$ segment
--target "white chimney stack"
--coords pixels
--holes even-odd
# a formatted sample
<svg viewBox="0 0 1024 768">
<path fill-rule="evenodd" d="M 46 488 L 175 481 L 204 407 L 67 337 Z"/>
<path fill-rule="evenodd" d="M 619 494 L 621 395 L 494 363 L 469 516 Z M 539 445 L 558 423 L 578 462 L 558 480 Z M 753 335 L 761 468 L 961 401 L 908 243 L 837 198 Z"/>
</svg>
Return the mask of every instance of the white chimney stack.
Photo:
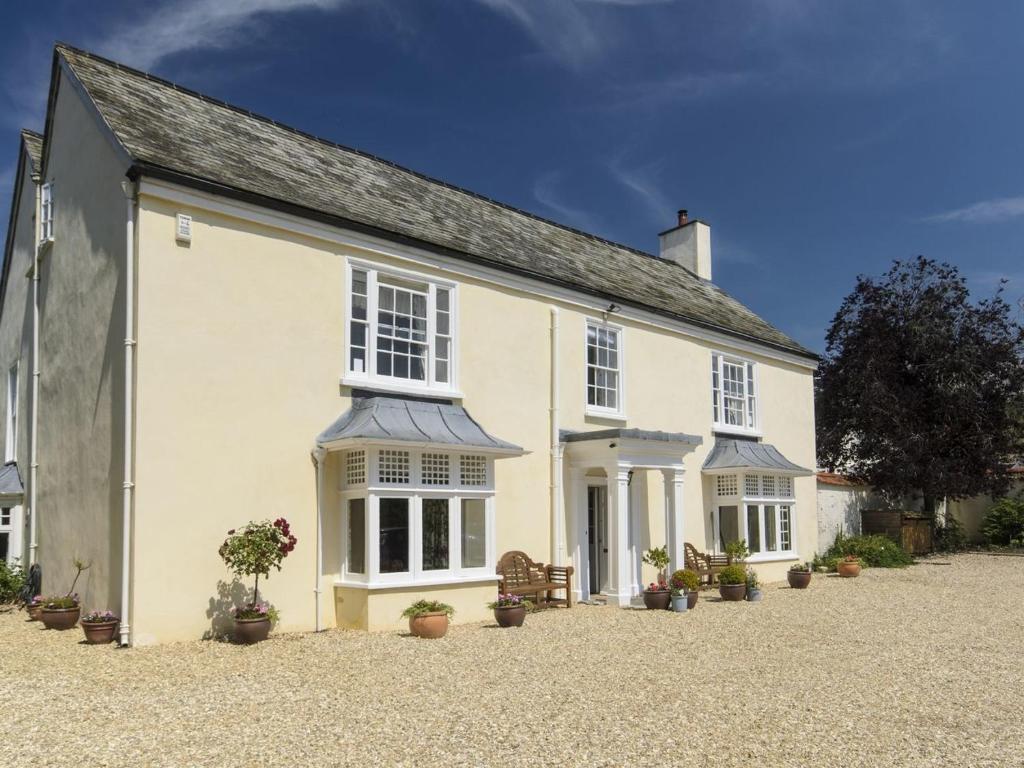
<svg viewBox="0 0 1024 768">
<path fill-rule="evenodd" d="M 710 281 L 712 277 L 710 227 L 705 222 L 688 218 L 688 213 L 685 209 L 678 212 L 678 224 L 673 228 L 659 234 L 661 258 L 674 261 L 702 278 Z"/>
</svg>

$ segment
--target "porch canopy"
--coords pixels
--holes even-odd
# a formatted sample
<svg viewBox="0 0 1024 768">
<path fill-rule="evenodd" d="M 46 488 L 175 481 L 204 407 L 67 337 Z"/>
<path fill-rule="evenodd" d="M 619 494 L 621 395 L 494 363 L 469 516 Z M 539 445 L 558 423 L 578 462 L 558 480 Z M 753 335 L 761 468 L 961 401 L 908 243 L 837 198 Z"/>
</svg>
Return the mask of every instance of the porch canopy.
<svg viewBox="0 0 1024 768">
<path fill-rule="evenodd" d="M 14 506 L 22 504 L 24 491 L 19 471 L 16 462 L 11 461 L 0 467 L 0 502 L 5 506 Z"/>
<path fill-rule="evenodd" d="M 703 472 L 709 474 L 719 474 L 750 470 L 764 471 L 779 475 L 806 476 L 814 474 L 812 470 L 801 467 L 790 461 L 773 445 L 745 440 L 719 438 L 704 463 Z"/>
<path fill-rule="evenodd" d="M 574 562 L 580 564 L 580 598 L 588 598 L 590 570 L 593 566 L 588 549 L 587 469 L 603 469 L 607 479 L 607 537 L 609 556 L 609 581 L 607 595 L 610 601 L 621 606 L 628 605 L 641 589 L 639 509 L 629 510 L 640 502 L 631 496 L 630 479 L 633 470 L 660 470 L 665 478 L 665 528 L 671 569 L 682 568 L 684 561 L 683 496 L 684 457 L 702 445 L 702 437 L 689 434 L 628 428 L 614 428 L 579 432 L 562 431 L 560 436 L 569 468 L 570 514 L 567 524 L 571 537 L 570 546 Z"/>
</svg>

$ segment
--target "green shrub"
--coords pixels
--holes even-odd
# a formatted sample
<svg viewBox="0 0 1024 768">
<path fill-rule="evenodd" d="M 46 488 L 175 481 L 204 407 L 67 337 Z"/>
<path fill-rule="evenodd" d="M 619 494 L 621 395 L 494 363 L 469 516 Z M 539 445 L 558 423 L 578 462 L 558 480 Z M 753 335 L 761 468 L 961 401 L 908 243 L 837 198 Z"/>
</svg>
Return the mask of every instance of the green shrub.
<svg viewBox="0 0 1024 768">
<path fill-rule="evenodd" d="M 913 564 L 913 558 L 891 539 L 883 535 L 844 536 L 841 532 L 824 557 L 835 559 L 850 555 L 860 558 L 864 567 L 892 568 L 901 568 Z"/>
<path fill-rule="evenodd" d="M 946 518 L 943 524 L 934 526 L 934 548 L 936 552 L 951 553 L 963 551 L 969 547 L 969 543 L 961 522 L 947 513 Z"/>
<path fill-rule="evenodd" d="M 686 569 L 681 569 L 674 572 L 670 579 L 670 586 L 675 591 L 693 592 L 698 590 L 700 581 L 699 576 L 695 571 Z"/>
<path fill-rule="evenodd" d="M 9 567 L 5 560 L 0 560 L 0 604 L 5 604 L 15 602 L 18 598 L 25 581 L 23 572 L 17 564 Z"/>
<path fill-rule="evenodd" d="M 727 543 L 725 547 L 725 551 L 731 562 L 739 560 L 745 560 L 750 554 L 745 540 L 735 540 Z"/>
<path fill-rule="evenodd" d="M 738 564 L 725 567 L 718 575 L 718 580 L 721 585 L 737 585 L 746 583 L 746 571 L 744 567 Z"/>
<path fill-rule="evenodd" d="M 404 610 L 401 615 L 405 618 L 414 618 L 429 613 L 443 612 L 450 617 L 454 614 L 455 610 L 452 606 L 435 600 L 419 600 Z"/>
<path fill-rule="evenodd" d="M 1024 537 L 1024 498 L 1002 498 L 990 508 L 981 522 L 980 530 L 982 534 L 990 544 L 1002 546 L 1014 545 L 1019 546 Z"/>
</svg>

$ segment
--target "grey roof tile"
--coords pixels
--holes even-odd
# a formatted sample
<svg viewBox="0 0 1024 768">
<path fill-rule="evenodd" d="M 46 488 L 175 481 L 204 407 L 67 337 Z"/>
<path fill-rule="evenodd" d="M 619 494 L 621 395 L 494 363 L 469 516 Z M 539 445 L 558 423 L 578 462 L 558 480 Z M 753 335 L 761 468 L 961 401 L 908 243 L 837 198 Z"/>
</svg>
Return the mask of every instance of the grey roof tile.
<svg viewBox="0 0 1024 768">
<path fill-rule="evenodd" d="M 712 284 L 673 262 L 560 225 L 425 176 L 356 150 L 331 143 L 61 43 L 57 48 L 96 105 L 101 115 L 136 164 L 165 170 L 366 227 L 508 271 L 544 280 L 811 358 L 816 356 Z"/>
<path fill-rule="evenodd" d="M 27 129 L 21 129 L 21 136 L 32 163 L 32 173 L 38 173 L 41 169 L 41 165 L 43 149 L 43 137 L 39 134 Z"/>
</svg>

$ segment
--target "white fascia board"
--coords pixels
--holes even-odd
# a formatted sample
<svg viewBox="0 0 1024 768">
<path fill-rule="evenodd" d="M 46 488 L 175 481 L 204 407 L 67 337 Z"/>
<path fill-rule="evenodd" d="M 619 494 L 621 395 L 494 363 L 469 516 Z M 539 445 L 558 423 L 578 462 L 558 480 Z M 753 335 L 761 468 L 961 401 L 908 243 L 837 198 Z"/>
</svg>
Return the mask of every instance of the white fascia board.
<svg viewBox="0 0 1024 768">
<path fill-rule="evenodd" d="M 554 284 L 394 242 L 386 239 L 323 224 L 304 218 L 160 180 L 148 179 L 143 176 L 140 180 L 139 195 L 210 211 L 215 213 L 335 244 L 348 246 L 368 253 L 409 262 L 420 268 L 436 269 L 536 295 L 547 301 L 556 300 L 577 307 L 581 312 L 601 314 L 607 307 L 606 300 Z M 808 358 L 664 316 L 655 312 L 624 305 L 615 313 L 620 317 L 733 350 L 787 363 L 813 372 L 819 365 Z"/>
</svg>

